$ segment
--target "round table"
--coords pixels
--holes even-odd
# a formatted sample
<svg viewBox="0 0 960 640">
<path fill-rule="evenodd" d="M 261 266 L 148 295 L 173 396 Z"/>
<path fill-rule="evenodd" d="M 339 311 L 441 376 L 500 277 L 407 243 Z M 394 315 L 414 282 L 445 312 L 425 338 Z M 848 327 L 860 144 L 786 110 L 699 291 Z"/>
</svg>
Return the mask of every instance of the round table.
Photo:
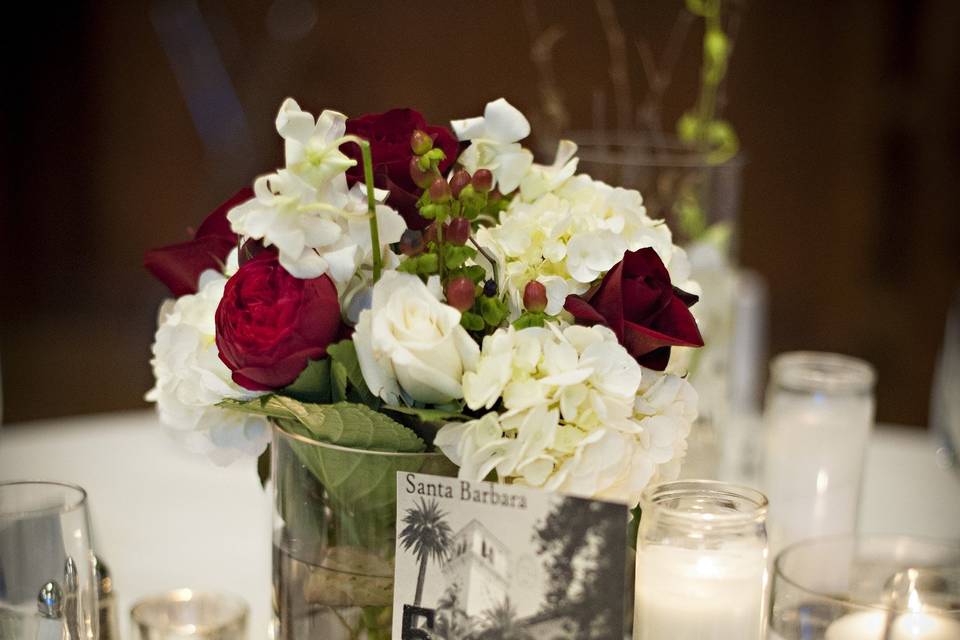
<svg viewBox="0 0 960 640">
<path fill-rule="evenodd" d="M 251 604 L 250 637 L 266 638 L 270 621 L 270 500 L 260 486 L 253 459 L 218 468 L 203 457 L 185 452 L 168 437 L 151 410 L 70 418 L 3 427 L 0 431 L 0 480 L 27 479 L 57 480 L 79 484 L 88 490 L 97 551 L 112 569 L 119 608 L 121 632 L 126 634 L 130 603 L 148 594 L 179 587 L 232 591 Z M 922 430 L 879 426 L 869 444 L 861 505 L 861 531 L 872 533 L 899 533 L 953 538 L 960 537 L 960 476 L 937 463 L 936 443 Z"/>
</svg>

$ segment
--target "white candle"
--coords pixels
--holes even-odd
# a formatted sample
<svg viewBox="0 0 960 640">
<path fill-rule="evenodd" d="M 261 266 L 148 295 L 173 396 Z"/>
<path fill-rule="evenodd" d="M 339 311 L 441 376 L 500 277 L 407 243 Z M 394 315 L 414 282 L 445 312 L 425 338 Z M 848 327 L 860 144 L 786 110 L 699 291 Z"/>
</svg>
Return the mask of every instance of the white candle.
<svg viewBox="0 0 960 640">
<path fill-rule="evenodd" d="M 927 613 L 909 613 L 898 616 L 894 621 L 889 638 L 884 638 L 884 634 L 887 617 L 885 613 L 876 611 L 854 613 L 843 617 L 830 624 L 825 635 L 826 640 L 960 640 L 960 622 Z"/>
<path fill-rule="evenodd" d="M 838 392 L 829 385 L 867 365 L 830 354 L 787 354 L 774 361 L 772 383 L 768 389 L 764 420 L 766 428 L 765 490 L 770 500 L 768 526 L 772 556 L 786 546 L 802 539 L 851 533 L 855 531 L 864 451 L 873 422 L 874 402 L 870 393 Z M 796 386 L 797 377 L 808 382 L 808 386 Z M 868 381 L 872 377 L 867 368 Z"/>
<path fill-rule="evenodd" d="M 640 640 L 760 640 L 763 636 L 763 618 L 766 578 L 766 550 L 754 546 L 738 547 L 727 545 L 717 550 L 700 550 L 649 544 L 637 553 L 637 571 L 634 639 Z"/>
</svg>

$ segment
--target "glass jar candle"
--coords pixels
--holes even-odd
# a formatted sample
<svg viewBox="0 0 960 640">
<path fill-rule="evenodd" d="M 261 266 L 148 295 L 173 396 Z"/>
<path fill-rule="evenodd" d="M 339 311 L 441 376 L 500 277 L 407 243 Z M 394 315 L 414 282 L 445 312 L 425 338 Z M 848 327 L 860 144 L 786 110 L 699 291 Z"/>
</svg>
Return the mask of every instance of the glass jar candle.
<svg viewBox="0 0 960 640">
<path fill-rule="evenodd" d="M 764 615 L 767 578 L 766 497 L 754 489 L 714 481 L 682 480 L 658 485 L 647 489 L 641 499 L 642 514 L 637 543 L 634 640 L 759 640 L 764 637 Z"/>
<path fill-rule="evenodd" d="M 839 354 L 814 352 L 791 352 L 779 356 L 772 361 L 764 415 L 766 434 L 765 479 L 764 488 L 771 501 L 770 522 L 771 547 L 774 552 L 803 539 L 833 535 L 846 535 L 855 533 L 865 450 L 874 420 L 874 369 L 864 361 Z"/>
</svg>

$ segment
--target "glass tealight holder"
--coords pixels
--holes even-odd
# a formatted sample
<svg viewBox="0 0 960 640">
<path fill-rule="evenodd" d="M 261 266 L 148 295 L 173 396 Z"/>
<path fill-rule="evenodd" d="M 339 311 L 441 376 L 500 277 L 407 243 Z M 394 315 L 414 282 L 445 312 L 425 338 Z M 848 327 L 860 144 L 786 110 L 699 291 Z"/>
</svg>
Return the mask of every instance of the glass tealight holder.
<svg viewBox="0 0 960 640">
<path fill-rule="evenodd" d="M 763 638 L 768 556 L 765 524 L 767 500 L 761 492 L 745 487 L 706 480 L 682 480 L 658 485 L 647 489 L 641 499 L 642 516 L 637 541 L 634 640 L 759 640 Z"/>
<path fill-rule="evenodd" d="M 764 415 L 766 442 L 764 490 L 770 499 L 769 529 L 773 553 L 802 539 L 856 533 L 864 453 L 874 421 L 874 368 L 865 361 L 834 353 L 808 352 L 793 352 L 780 355 L 772 361 Z"/>
<path fill-rule="evenodd" d="M 249 609 L 245 601 L 236 596 L 224 593 L 200 592 L 184 588 L 145 598 L 135 603 L 130 612 L 132 640 L 182 640 L 188 638 L 199 640 L 246 640 Z"/>
<path fill-rule="evenodd" d="M 899 536 L 835 536 L 801 542 L 784 550 L 775 560 L 772 586 L 769 640 L 954 640 L 960 637 L 960 543 Z"/>
</svg>

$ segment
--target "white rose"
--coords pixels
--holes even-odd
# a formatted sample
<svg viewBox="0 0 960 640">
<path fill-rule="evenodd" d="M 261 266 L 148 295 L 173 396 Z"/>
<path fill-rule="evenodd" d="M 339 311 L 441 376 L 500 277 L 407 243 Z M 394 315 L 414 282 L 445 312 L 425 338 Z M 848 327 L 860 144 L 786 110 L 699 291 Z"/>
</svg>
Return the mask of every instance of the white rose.
<svg viewBox="0 0 960 640">
<path fill-rule="evenodd" d="M 463 397 L 462 380 L 464 372 L 475 369 L 479 356 L 480 348 L 460 324 L 461 312 L 443 303 L 416 275 L 387 271 L 373 288 L 372 307 L 360 313 L 353 338 L 364 379 L 372 392 L 391 404 L 399 404 L 401 398 L 427 404 L 441 404 Z"/>
</svg>

